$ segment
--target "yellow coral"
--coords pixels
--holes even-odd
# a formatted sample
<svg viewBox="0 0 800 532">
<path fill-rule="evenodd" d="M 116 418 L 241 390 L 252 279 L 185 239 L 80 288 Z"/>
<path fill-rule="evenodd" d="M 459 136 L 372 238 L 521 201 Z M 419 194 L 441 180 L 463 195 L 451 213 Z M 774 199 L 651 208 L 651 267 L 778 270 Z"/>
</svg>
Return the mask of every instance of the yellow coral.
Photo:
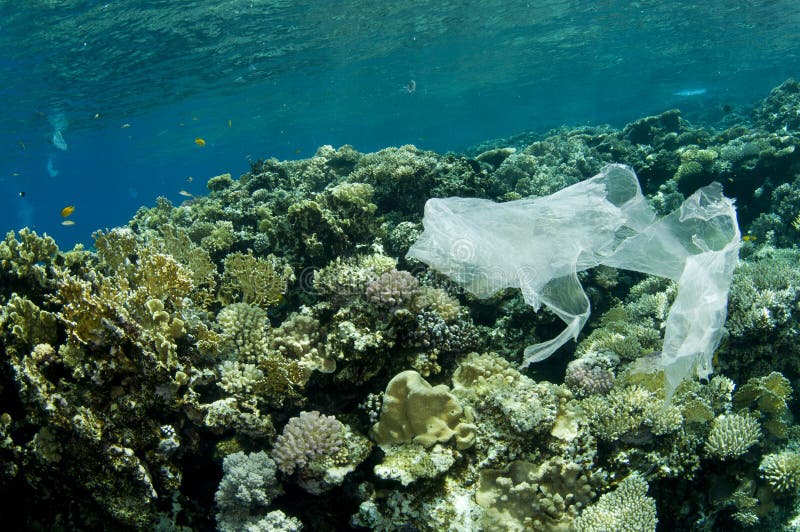
<svg viewBox="0 0 800 532">
<path fill-rule="evenodd" d="M 224 261 L 224 274 L 222 286 L 220 290 L 219 299 L 225 304 L 238 301 L 268 308 L 280 302 L 287 287 L 287 282 L 291 279 L 292 271 L 288 265 L 282 268 L 277 266 L 275 258 L 271 257 L 267 260 L 255 257 L 250 251 L 246 254 L 237 252 L 227 256 Z"/>
<path fill-rule="evenodd" d="M 52 238 L 46 235 L 39 237 L 36 232 L 24 228 L 19 231 L 19 240 L 16 240 L 14 231 L 8 232 L 4 241 L 0 243 L 0 270 L 13 273 L 19 278 L 33 277 L 40 285 L 44 285 L 47 273 L 41 263 L 49 262 L 58 252 L 58 248 Z"/>
</svg>

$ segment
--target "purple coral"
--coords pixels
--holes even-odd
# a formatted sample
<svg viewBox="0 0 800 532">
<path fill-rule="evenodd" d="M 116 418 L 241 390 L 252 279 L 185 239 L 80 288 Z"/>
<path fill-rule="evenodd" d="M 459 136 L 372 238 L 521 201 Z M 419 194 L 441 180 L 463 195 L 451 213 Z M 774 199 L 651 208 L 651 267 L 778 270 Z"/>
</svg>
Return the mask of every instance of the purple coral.
<svg viewBox="0 0 800 532">
<path fill-rule="evenodd" d="M 571 362 L 567 367 L 564 382 L 577 396 L 582 397 L 599 394 L 605 394 L 612 389 L 614 381 L 614 376 L 611 370 L 599 365 L 594 365 L 583 360 L 579 359 Z"/>
<path fill-rule="evenodd" d="M 342 439 L 342 424 L 333 416 L 322 415 L 317 411 L 302 412 L 297 416 L 290 419 L 277 439 L 271 455 L 280 470 L 284 473 L 290 475 L 297 469 L 304 470 L 310 464 L 316 460 L 336 454 L 344 443 Z"/>
<path fill-rule="evenodd" d="M 378 278 L 368 283 L 366 287 L 366 295 L 369 300 L 377 306 L 394 310 L 401 307 L 408 306 L 417 294 L 419 290 L 419 282 L 412 274 L 406 271 L 392 270 L 383 274 Z"/>
</svg>

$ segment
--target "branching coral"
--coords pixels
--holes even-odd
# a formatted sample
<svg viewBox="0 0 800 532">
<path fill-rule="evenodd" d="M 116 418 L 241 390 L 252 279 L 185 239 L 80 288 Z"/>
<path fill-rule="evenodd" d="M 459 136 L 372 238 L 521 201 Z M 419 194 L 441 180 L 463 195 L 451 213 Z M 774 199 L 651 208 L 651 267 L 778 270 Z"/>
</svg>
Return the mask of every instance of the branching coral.
<svg viewBox="0 0 800 532">
<path fill-rule="evenodd" d="M 229 255 L 225 258 L 223 280 L 219 295 L 221 301 L 225 303 L 240 302 L 259 306 L 266 309 L 279 303 L 282 299 L 288 283 L 293 277 L 292 271 L 289 266 L 279 266 L 274 258 L 263 259 L 254 256 L 250 253 L 245 254 L 236 252 Z"/>
<path fill-rule="evenodd" d="M 656 504 L 654 499 L 646 495 L 648 488 L 647 482 L 640 476 L 633 475 L 624 479 L 612 492 L 602 495 L 598 502 L 585 509 L 575 521 L 573 525 L 576 532 L 603 532 L 607 531 L 632 532 L 640 532 L 655 531 L 657 523 Z"/>
<path fill-rule="evenodd" d="M 714 421 L 705 444 L 705 450 L 708 455 L 724 460 L 741 456 L 761 439 L 761 431 L 758 421 L 751 416 L 744 414 L 719 415 Z"/>
</svg>

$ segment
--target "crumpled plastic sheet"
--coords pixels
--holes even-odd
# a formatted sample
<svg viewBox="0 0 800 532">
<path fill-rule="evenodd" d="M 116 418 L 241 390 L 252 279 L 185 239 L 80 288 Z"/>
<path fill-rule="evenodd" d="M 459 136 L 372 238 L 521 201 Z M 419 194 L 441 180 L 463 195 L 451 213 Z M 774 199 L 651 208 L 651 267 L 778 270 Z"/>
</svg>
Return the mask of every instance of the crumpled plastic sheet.
<svg viewBox="0 0 800 532">
<path fill-rule="evenodd" d="M 577 273 L 602 264 L 677 280 L 680 289 L 667 317 L 664 344 L 660 355 L 638 360 L 638 371 L 665 370 L 668 398 L 681 381 L 695 374 L 704 379 L 711 373 L 713 353 L 720 341 L 733 269 L 737 263 L 741 237 L 733 201 L 723 195 L 720 183 L 713 183 L 696 191 L 675 211 L 659 219 L 642 194 L 636 174 L 629 166 L 614 164 L 605 166 L 598 175 L 547 196 L 500 203 L 476 198 L 434 198 L 427 201 L 423 221 L 424 231 L 407 253 L 454 280 L 477 297 L 484 298 L 508 287 L 520 289 L 526 303 L 538 311 L 543 304 L 567 324 L 557 337 L 525 348 L 523 366 L 546 359 L 570 339 L 576 339 L 590 315 L 590 303 L 578 279 Z"/>
</svg>

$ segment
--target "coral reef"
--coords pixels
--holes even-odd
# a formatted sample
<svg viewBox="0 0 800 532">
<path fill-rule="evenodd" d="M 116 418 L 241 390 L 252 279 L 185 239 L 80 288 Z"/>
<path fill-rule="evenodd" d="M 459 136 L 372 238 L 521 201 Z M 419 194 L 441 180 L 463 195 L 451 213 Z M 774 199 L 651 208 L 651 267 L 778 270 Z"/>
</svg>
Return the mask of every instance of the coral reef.
<svg viewBox="0 0 800 532">
<path fill-rule="evenodd" d="M 0 511 L 7 529 L 222 530 L 642 530 L 797 529 L 800 500 L 800 431 L 796 417 L 800 379 L 800 135 L 798 83 L 789 79 L 754 108 L 751 121 L 695 126 L 676 109 L 638 119 L 623 127 L 578 127 L 488 141 L 460 155 L 442 155 L 407 145 L 362 155 L 351 146 L 321 146 L 313 156 L 293 162 L 259 158 L 243 176 L 220 174 L 207 181 L 208 194 L 176 206 L 163 198 L 136 213 L 128 226 L 94 233 L 94 246 L 62 251 L 51 238 L 23 228 L 0 241 Z M 422 206 L 429 197 L 462 196 L 504 201 L 556 192 L 591 176 L 610 161 L 634 167 L 650 205 L 661 215 L 680 206 L 686 193 L 716 180 L 735 198 L 744 241 L 728 301 L 726 328 L 708 379 L 683 381 L 667 399 L 664 374 L 636 371 L 662 350 L 666 320 L 677 291 L 675 282 L 603 266 L 580 274 L 594 312 L 573 350 L 569 345 L 545 363 L 518 370 L 525 346 L 550 338 L 560 326 L 556 314 L 534 311 L 514 289 L 479 300 L 405 254 L 421 233 Z"/>
</svg>

